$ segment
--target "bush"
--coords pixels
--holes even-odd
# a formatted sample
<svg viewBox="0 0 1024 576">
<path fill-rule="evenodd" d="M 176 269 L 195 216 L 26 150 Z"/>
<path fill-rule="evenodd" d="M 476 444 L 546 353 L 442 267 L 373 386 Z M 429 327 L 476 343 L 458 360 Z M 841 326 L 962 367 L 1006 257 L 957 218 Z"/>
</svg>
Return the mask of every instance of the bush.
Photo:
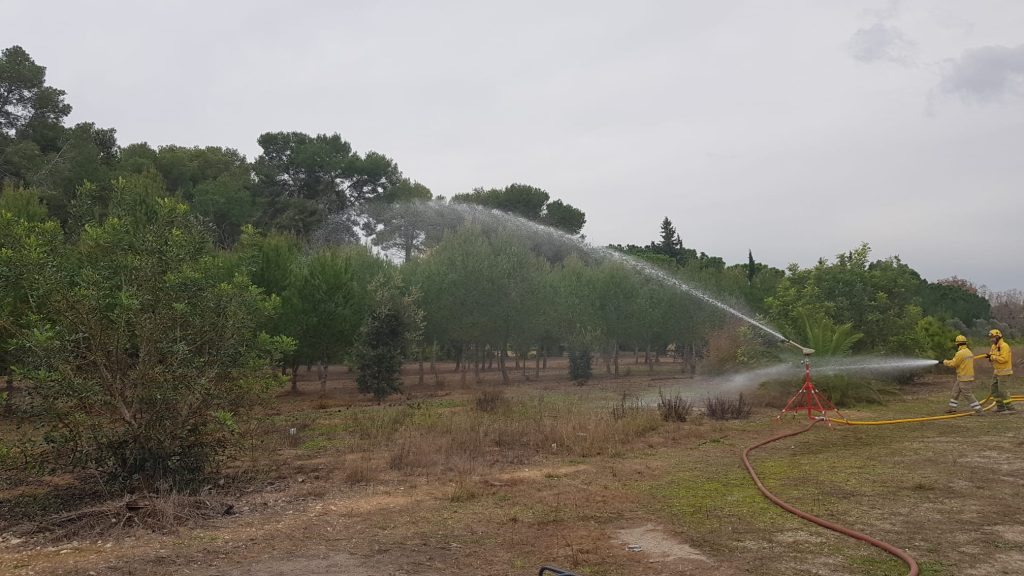
<svg viewBox="0 0 1024 576">
<path fill-rule="evenodd" d="M 570 379 L 577 382 L 587 382 L 592 376 L 592 356 L 589 350 L 573 350 L 568 353 L 569 369 Z"/>
<path fill-rule="evenodd" d="M 866 404 L 884 404 L 886 398 L 900 394 L 895 386 L 889 382 L 874 380 L 853 380 L 847 375 L 828 375 L 815 378 L 815 385 L 823 396 L 839 409 Z M 798 390 L 800 385 L 792 380 L 778 380 L 762 383 L 757 394 L 764 406 L 782 409 Z"/>
<path fill-rule="evenodd" d="M 184 205 L 121 181 L 116 184 L 109 217 L 87 223 L 78 238 L 48 255 L 36 250 L 39 270 L 57 270 L 54 274 L 29 270 L 21 276 L 22 287 L 44 313 L 26 319 L 22 349 L 32 351 L 24 358 L 22 374 L 29 382 L 26 410 L 46 426 L 44 459 L 52 468 L 95 470 L 112 483 L 131 489 L 193 489 L 208 477 L 238 441 L 240 420 L 281 382 L 267 367 L 295 344 L 291 340 L 261 335 L 259 328 L 278 305 L 250 283 L 242 265 L 221 256 Z"/>
<path fill-rule="evenodd" d="M 860 404 L 885 404 L 885 398 L 899 394 L 896 388 L 884 382 L 865 380 L 855 380 L 843 375 L 829 375 L 821 378 L 815 382 L 818 389 L 838 408 L 851 407 Z"/>
<path fill-rule="evenodd" d="M 633 414 L 639 413 L 644 411 L 646 407 L 642 400 L 638 397 L 623 393 L 618 404 L 613 407 L 611 413 L 613 420 L 618 421 L 624 419 Z"/>
<path fill-rule="evenodd" d="M 705 413 L 708 417 L 714 420 L 727 420 L 746 419 L 752 414 L 752 405 L 741 392 L 736 398 L 728 398 L 724 396 L 708 397 L 704 400 Z"/>
<path fill-rule="evenodd" d="M 395 273 L 385 273 L 370 286 L 373 294 L 373 306 L 358 336 L 353 356 L 358 370 L 357 385 L 360 392 L 373 394 L 374 398 L 379 402 L 391 394 L 401 392 L 401 366 L 403 357 L 409 354 L 423 332 L 423 312 L 418 306 L 418 292 L 411 290 L 405 293 L 399 276 Z"/>
<path fill-rule="evenodd" d="M 666 396 L 660 388 L 659 391 L 659 401 L 657 406 L 659 413 L 664 421 L 669 422 L 686 422 L 693 408 L 693 403 L 689 400 L 684 398 L 678 393 L 670 397 Z"/>
</svg>

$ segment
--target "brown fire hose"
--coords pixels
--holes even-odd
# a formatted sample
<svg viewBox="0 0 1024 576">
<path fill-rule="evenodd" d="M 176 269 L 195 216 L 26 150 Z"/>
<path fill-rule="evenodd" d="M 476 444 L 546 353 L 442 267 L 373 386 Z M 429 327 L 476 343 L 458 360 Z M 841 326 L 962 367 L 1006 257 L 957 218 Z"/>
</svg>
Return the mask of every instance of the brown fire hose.
<svg viewBox="0 0 1024 576">
<path fill-rule="evenodd" d="M 919 569 L 915 560 L 905 551 L 890 544 L 845 527 L 817 517 L 801 510 L 783 501 L 770 492 L 760 480 L 749 460 L 749 453 L 758 448 L 777 441 L 783 439 L 801 434 L 810 430 L 820 420 L 815 420 L 806 427 L 802 429 L 778 435 L 746 448 L 742 455 L 743 463 L 760 492 L 772 502 L 781 508 L 803 519 L 828 529 L 870 544 L 896 557 L 906 564 L 909 569 L 908 576 L 919 576 Z"/>
</svg>

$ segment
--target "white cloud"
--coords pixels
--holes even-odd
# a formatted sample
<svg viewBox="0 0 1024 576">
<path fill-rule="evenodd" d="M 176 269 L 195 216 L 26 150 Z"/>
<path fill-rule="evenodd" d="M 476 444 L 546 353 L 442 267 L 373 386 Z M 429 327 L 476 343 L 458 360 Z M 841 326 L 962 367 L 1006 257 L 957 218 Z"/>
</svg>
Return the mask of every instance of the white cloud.
<svg viewBox="0 0 1024 576">
<path fill-rule="evenodd" d="M 880 21 L 869 27 L 858 29 L 852 36 L 848 43 L 848 49 L 851 56 L 855 59 L 864 63 L 885 62 L 891 62 L 905 64 L 909 63 L 915 47 L 914 43 L 906 37 L 898 27 Z"/>
<path fill-rule="evenodd" d="M 1001 102 L 1017 99 L 1024 99 L 1024 44 L 1014 47 L 999 45 L 991 45 L 965 51 L 960 57 L 949 64 L 938 86 L 943 93 L 959 95 L 965 101 L 982 103 Z"/>
</svg>

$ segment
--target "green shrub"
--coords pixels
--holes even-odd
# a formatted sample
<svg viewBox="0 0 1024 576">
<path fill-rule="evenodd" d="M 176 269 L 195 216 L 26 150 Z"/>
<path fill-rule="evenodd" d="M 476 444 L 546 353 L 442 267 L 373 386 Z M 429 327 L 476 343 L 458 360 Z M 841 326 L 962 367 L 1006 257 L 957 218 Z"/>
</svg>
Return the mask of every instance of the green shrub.
<svg viewBox="0 0 1024 576">
<path fill-rule="evenodd" d="M 573 350 L 568 353 L 569 369 L 570 379 L 577 382 L 584 382 L 589 381 L 593 374 L 592 365 L 592 356 L 589 350 Z"/>
</svg>

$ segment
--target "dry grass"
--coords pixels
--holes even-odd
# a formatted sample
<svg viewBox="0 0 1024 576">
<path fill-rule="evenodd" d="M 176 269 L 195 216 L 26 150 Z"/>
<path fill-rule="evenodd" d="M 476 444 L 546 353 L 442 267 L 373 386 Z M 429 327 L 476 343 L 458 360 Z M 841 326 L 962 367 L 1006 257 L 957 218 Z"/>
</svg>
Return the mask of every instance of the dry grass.
<svg viewBox="0 0 1024 576">
<path fill-rule="evenodd" d="M 581 390 L 566 381 L 561 388 L 507 388 L 503 405 L 488 413 L 476 409 L 477 391 L 401 405 L 346 407 L 281 415 L 275 421 L 285 468 L 268 484 L 238 501 L 242 514 L 221 520 L 178 518 L 185 528 L 111 532 L 112 549 L 84 543 L 63 555 L 58 547 L 37 546 L 35 538 L 16 545 L 0 539 L 0 573 L 173 575 L 345 573 L 378 572 L 420 574 L 459 572 L 529 574 L 548 562 L 586 574 L 705 574 L 719 576 L 786 574 L 819 570 L 839 575 L 903 573 L 869 547 L 823 532 L 775 509 L 758 494 L 737 462 L 737 450 L 803 421 L 774 422 L 775 411 L 757 410 L 749 420 L 721 422 L 697 413 L 684 424 L 666 424 L 653 406 L 616 419 L 609 408 L 621 400 L 621 391 L 656 393 L 656 384 L 636 380 L 614 387 L 598 384 Z M 1014 574 L 1024 533 L 1012 520 L 1024 512 L 1018 493 L 1022 453 L 1019 419 L 990 417 L 897 427 L 824 427 L 757 453 L 754 464 L 771 489 L 804 509 L 833 518 L 911 550 L 924 565 L 924 576 Z M 613 537 L 621 528 L 651 524 L 706 554 L 711 563 L 653 562 L 643 553 L 629 553 Z M 908 386 L 899 400 L 846 415 L 865 419 L 932 414 L 945 408 L 946 379 L 933 386 Z M 300 420 L 308 423 L 291 442 L 286 430 Z M 931 528 L 942 518 L 956 518 L 939 532 Z M 96 517 L 121 518 L 110 508 Z"/>
<path fill-rule="evenodd" d="M 741 392 L 737 397 L 733 398 L 722 396 L 707 397 L 704 402 L 704 413 L 709 419 L 722 421 L 727 420 L 736 420 L 749 418 L 753 409 L 752 405 Z"/>
<path fill-rule="evenodd" d="M 662 425 L 658 412 L 627 396 L 613 411 L 607 412 L 595 406 L 582 406 L 578 403 L 537 396 L 527 399 L 505 399 L 495 408 L 486 410 L 452 410 L 440 419 L 428 411 L 409 418 L 390 444 L 391 452 L 390 467 L 395 470 L 413 471 L 440 470 L 459 472 L 471 472 L 486 464 L 519 463 L 531 455 L 552 454 L 586 457 L 619 453 Z"/>
<path fill-rule="evenodd" d="M 508 401 L 503 390 L 499 389 L 489 389 L 481 392 L 477 395 L 474 404 L 477 410 L 487 413 L 492 413 L 504 408 L 508 405 Z"/>
<path fill-rule="evenodd" d="M 47 541 L 62 541 L 85 538 L 112 537 L 125 534 L 127 530 L 139 528 L 154 532 L 171 532 L 183 527 L 197 525 L 209 519 L 235 513 L 234 505 L 224 500 L 171 493 L 162 495 L 146 495 L 79 509 L 71 512 L 50 515 L 42 519 L 12 526 L 6 531 L 18 537 L 35 536 Z"/>
<path fill-rule="evenodd" d="M 663 421 L 670 422 L 686 422 L 690 415 L 694 407 L 692 401 L 684 398 L 678 393 L 672 396 L 666 396 L 659 387 L 659 400 L 657 405 L 658 411 Z"/>
</svg>

